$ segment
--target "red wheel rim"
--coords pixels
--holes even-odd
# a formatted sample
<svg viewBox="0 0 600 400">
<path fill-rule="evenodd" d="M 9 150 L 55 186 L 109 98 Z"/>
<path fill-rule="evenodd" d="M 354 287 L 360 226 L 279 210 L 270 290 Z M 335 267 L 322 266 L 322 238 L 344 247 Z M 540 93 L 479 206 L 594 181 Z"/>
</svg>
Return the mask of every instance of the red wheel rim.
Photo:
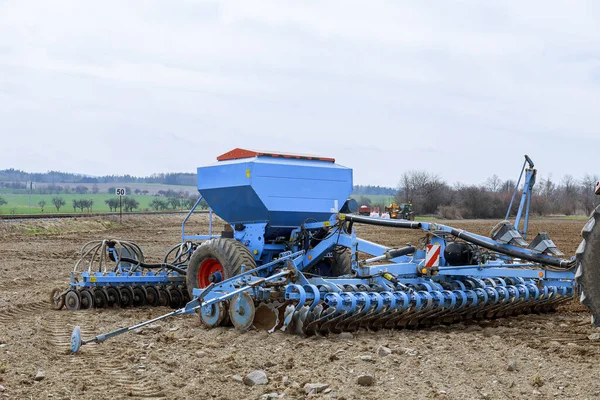
<svg viewBox="0 0 600 400">
<path fill-rule="evenodd" d="M 210 276 L 216 272 L 220 272 L 224 279 L 224 272 L 223 268 L 219 262 L 215 258 L 206 259 L 202 262 L 198 271 L 198 284 L 201 289 L 207 286 L 211 283 Z"/>
</svg>

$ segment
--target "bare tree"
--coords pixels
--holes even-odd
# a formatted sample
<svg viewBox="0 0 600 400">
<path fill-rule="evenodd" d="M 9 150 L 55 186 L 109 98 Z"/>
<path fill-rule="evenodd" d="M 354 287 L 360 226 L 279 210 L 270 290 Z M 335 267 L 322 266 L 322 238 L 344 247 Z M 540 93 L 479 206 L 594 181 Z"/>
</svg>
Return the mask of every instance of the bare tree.
<svg viewBox="0 0 600 400">
<path fill-rule="evenodd" d="M 61 207 L 65 205 L 65 201 L 62 197 L 56 196 L 52 198 L 52 202 L 56 208 L 57 210 L 57 212 L 59 212 Z"/>
<path fill-rule="evenodd" d="M 44 200 L 40 200 L 38 203 L 39 207 L 40 206 L 42 214 L 44 212 L 44 208 L 46 204 L 46 201 Z"/>
<path fill-rule="evenodd" d="M 568 174 L 563 177 L 561 183 L 560 204 L 561 212 L 567 215 L 571 215 L 575 213 L 577 209 L 577 205 L 578 191 L 577 182 L 573 176 Z"/>
<path fill-rule="evenodd" d="M 489 191 L 494 193 L 500 191 L 503 182 L 502 181 L 496 174 L 494 174 L 485 181 L 485 188 Z"/>
<path fill-rule="evenodd" d="M 426 171 L 412 170 L 403 173 L 400 180 L 398 191 L 396 195 L 396 201 L 400 203 L 405 202 L 413 202 L 415 213 L 419 214 L 432 214 L 436 212 L 439 206 L 447 203 L 449 188 L 439 175 L 433 174 Z"/>
<path fill-rule="evenodd" d="M 589 215 L 595 209 L 598 204 L 598 196 L 595 195 L 595 188 L 598 181 L 600 180 L 598 174 L 585 174 L 580 183 L 581 203 L 585 213 Z"/>
</svg>

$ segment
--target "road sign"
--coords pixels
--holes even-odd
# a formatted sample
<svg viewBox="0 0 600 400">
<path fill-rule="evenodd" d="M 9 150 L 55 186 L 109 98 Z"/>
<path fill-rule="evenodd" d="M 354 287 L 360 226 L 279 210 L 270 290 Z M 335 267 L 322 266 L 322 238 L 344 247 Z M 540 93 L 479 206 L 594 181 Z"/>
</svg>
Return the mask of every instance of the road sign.
<svg viewBox="0 0 600 400">
<path fill-rule="evenodd" d="M 115 194 L 118 196 L 125 196 L 126 194 L 126 189 L 124 188 L 116 188 L 115 190 Z"/>
</svg>

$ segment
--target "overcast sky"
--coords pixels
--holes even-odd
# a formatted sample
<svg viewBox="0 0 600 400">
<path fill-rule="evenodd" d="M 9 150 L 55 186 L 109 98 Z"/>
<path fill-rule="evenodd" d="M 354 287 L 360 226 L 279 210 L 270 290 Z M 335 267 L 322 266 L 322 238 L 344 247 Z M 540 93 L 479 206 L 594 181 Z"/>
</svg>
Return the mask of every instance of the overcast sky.
<svg viewBox="0 0 600 400">
<path fill-rule="evenodd" d="M 215 162 L 217 156 L 236 147 L 317 154 L 336 158 L 337 162 L 354 169 L 354 183 L 396 186 L 403 170 L 425 168 L 450 182 L 480 183 L 494 173 L 505 179 L 517 177 L 525 152 L 533 158 L 542 177 L 550 173 L 558 180 L 567 173 L 577 177 L 600 170 L 600 2 L 592 1 L 315 1 L 58 1 L 0 0 L 0 169 L 15 168 L 37 172 L 56 170 L 96 175 L 113 174 L 147 175 L 156 172 L 195 172 L 196 167 Z"/>
</svg>

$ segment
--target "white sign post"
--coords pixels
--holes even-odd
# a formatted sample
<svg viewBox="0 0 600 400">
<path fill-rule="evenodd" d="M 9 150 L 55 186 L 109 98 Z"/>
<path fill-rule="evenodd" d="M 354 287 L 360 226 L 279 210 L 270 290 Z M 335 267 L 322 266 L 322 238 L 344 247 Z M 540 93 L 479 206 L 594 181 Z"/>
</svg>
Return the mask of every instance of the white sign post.
<svg viewBox="0 0 600 400">
<path fill-rule="evenodd" d="M 122 223 L 122 197 L 126 195 L 126 189 L 124 188 L 117 188 L 115 189 L 115 193 L 118 197 L 119 195 L 120 205 L 120 223 Z"/>
</svg>

